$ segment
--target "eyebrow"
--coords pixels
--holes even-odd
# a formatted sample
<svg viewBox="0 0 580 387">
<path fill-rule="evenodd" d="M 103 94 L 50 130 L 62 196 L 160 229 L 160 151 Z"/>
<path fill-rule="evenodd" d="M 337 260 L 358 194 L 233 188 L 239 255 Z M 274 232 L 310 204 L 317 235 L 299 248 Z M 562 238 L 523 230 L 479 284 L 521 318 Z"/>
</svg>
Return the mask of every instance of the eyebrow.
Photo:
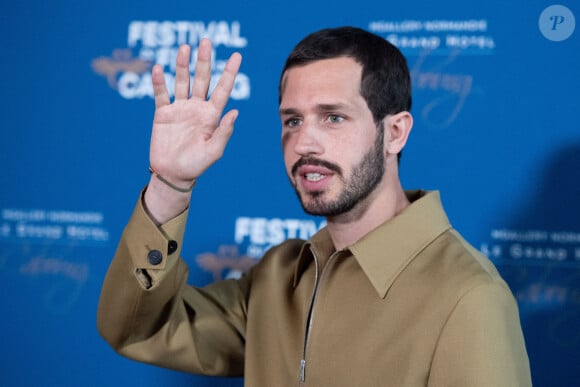
<svg viewBox="0 0 580 387">
<path fill-rule="evenodd" d="M 293 108 L 283 108 L 279 109 L 279 114 L 282 115 L 294 115 L 298 114 L 298 110 Z"/>
<path fill-rule="evenodd" d="M 319 104 L 316 106 L 316 110 L 323 112 L 338 110 L 341 110 L 347 108 L 347 105 L 342 103 L 336 103 L 332 104 Z M 279 110 L 279 114 L 282 115 L 295 115 L 300 114 L 299 110 L 294 108 L 280 108 Z"/>
</svg>

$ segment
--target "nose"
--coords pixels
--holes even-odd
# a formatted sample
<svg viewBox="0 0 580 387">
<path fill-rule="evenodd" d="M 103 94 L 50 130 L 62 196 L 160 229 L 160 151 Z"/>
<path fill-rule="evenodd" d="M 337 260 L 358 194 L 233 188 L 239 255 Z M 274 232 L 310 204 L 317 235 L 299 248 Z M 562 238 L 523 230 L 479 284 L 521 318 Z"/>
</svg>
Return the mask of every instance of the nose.
<svg viewBox="0 0 580 387">
<path fill-rule="evenodd" d="M 323 149 L 318 133 L 314 125 L 304 123 L 294 135 L 295 135 L 294 151 L 298 154 L 302 156 L 313 155 L 321 154 Z"/>
</svg>

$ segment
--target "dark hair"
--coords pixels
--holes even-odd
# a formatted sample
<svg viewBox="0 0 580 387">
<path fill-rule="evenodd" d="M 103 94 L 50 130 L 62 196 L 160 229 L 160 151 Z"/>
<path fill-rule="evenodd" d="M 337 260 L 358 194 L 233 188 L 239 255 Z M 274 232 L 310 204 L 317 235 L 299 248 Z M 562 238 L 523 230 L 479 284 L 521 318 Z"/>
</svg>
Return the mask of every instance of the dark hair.
<svg viewBox="0 0 580 387">
<path fill-rule="evenodd" d="M 315 61 L 340 57 L 350 57 L 362 65 L 362 76 L 360 88 L 361 95 L 365 100 L 377 125 L 385 116 L 411 110 L 411 80 L 406 60 L 400 51 L 393 45 L 383 38 L 359 28 L 351 27 L 341 27 L 321 30 L 308 35 L 296 45 L 288 57 L 281 74 L 279 86 L 279 103 L 281 100 L 284 74 L 290 67 L 305 65 Z"/>
</svg>

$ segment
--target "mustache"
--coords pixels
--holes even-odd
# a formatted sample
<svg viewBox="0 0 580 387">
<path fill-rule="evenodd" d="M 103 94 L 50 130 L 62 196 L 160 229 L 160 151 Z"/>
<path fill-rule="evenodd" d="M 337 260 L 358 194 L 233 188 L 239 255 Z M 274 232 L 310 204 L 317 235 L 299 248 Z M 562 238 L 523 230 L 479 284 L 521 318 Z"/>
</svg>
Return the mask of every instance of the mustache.
<svg viewBox="0 0 580 387">
<path fill-rule="evenodd" d="M 313 157 L 309 156 L 305 157 L 301 157 L 292 167 L 291 171 L 291 175 L 294 176 L 298 168 L 305 165 L 317 166 L 321 166 L 338 174 L 342 176 L 342 170 L 340 166 L 331 162 Z"/>
</svg>

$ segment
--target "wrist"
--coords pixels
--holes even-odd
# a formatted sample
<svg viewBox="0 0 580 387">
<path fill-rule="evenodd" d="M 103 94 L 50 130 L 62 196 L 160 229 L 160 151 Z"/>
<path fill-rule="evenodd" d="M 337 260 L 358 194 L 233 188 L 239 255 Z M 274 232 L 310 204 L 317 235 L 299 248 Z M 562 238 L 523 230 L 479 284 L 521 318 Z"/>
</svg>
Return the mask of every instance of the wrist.
<svg viewBox="0 0 580 387">
<path fill-rule="evenodd" d="M 196 183 L 196 179 L 193 179 L 193 181 L 189 181 L 187 184 L 183 183 L 180 185 L 175 184 L 163 176 L 159 174 L 150 166 L 149 168 L 149 172 L 163 183 L 174 190 L 183 193 L 188 193 L 192 191 Z"/>
<path fill-rule="evenodd" d="M 189 205 L 191 195 L 191 191 L 186 192 L 182 192 L 174 189 L 162 181 L 155 175 L 152 174 L 150 180 L 143 197 L 143 203 L 146 210 L 154 222 L 158 225 L 164 224 L 182 213 Z"/>
</svg>

